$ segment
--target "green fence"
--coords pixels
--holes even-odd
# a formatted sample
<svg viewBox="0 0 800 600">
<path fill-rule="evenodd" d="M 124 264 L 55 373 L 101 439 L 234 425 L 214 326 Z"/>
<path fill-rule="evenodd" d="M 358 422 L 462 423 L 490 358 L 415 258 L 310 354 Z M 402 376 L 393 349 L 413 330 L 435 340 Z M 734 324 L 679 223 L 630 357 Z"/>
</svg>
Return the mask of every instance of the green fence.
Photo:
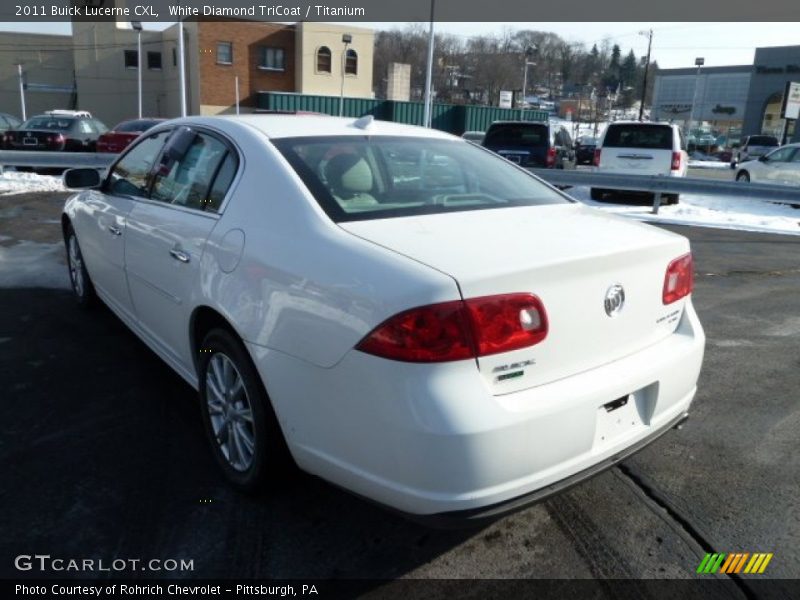
<svg viewBox="0 0 800 600">
<path fill-rule="evenodd" d="M 460 136 L 464 131 L 485 131 L 493 121 L 503 120 L 547 121 L 548 113 L 544 111 L 512 109 L 507 109 L 496 107 L 434 103 L 431 118 L 433 127 Z M 378 119 L 413 125 L 422 125 L 424 110 L 423 102 L 408 102 L 345 97 L 342 114 L 348 117 L 359 117 L 370 114 Z M 260 92 L 257 96 L 257 108 L 261 110 L 278 111 L 308 111 L 339 116 L 340 98 L 331 96 L 323 96 L 276 92 Z"/>
</svg>

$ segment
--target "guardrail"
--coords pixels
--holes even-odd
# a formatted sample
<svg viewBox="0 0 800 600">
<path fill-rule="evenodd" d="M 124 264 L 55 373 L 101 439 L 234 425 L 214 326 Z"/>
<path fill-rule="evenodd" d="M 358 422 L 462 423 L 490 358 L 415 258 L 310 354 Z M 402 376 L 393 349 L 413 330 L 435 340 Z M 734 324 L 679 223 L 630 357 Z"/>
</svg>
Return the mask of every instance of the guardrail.
<svg viewBox="0 0 800 600">
<path fill-rule="evenodd" d="M 7 167 L 60 168 L 69 168 L 82 167 L 102 169 L 106 168 L 117 158 L 118 154 L 81 152 L 26 151 L 0 150 L 0 165 Z"/>
<path fill-rule="evenodd" d="M 740 197 L 745 197 L 768 202 L 800 206 L 800 187 L 750 183 L 729 182 L 713 179 L 686 178 L 663 176 L 620 174 L 594 171 L 551 169 L 528 169 L 534 174 L 553 185 L 560 186 L 584 186 L 612 190 L 654 193 L 653 213 L 657 215 L 663 194 L 689 194 Z"/>
</svg>

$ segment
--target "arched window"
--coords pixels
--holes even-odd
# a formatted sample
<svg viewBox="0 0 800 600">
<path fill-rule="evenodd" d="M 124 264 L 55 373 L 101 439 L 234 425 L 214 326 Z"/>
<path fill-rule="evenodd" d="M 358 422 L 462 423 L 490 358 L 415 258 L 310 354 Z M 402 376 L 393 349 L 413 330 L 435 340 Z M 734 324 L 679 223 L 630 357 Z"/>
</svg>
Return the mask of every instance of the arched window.
<svg viewBox="0 0 800 600">
<path fill-rule="evenodd" d="M 323 46 L 318 49 L 317 54 L 317 72 L 331 73 L 331 51 L 327 46 Z"/>
<path fill-rule="evenodd" d="M 348 49 L 346 53 L 345 62 L 345 74 L 357 75 L 358 61 L 358 57 L 356 51 L 352 49 Z"/>
</svg>

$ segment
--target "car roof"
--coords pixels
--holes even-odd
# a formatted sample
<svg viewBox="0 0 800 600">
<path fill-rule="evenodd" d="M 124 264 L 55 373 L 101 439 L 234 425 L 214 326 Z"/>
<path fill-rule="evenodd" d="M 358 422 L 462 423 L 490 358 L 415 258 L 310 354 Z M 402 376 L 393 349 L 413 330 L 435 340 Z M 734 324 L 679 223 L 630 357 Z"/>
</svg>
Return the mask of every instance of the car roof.
<svg viewBox="0 0 800 600">
<path fill-rule="evenodd" d="M 234 121 L 256 129 L 273 139 L 296 137 L 367 135 L 400 136 L 421 137 L 439 139 L 460 139 L 460 138 L 438 130 L 378 120 L 370 120 L 365 117 L 358 118 L 334 117 L 318 115 L 253 114 L 249 115 L 223 115 L 211 117 L 187 117 L 184 122 L 206 122 L 210 124 Z"/>
</svg>

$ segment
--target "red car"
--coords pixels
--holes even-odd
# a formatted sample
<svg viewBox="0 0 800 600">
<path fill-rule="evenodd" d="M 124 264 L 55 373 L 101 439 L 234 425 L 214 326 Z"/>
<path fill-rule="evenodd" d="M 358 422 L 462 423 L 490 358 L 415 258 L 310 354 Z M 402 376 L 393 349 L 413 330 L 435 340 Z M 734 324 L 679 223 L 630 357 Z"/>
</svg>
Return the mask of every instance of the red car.
<svg viewBox="0 0 800 600">
<path fill-rule="evenodd" d="M 100 136 L 97 141 L 97 152 L 102 153 L 118 153 L 125 149 L 126 147 L 148 129 L 165 120 L 156 118 L 145 118 L 124 121 L 118 124 L 111 130 Z"/>
</svg>

